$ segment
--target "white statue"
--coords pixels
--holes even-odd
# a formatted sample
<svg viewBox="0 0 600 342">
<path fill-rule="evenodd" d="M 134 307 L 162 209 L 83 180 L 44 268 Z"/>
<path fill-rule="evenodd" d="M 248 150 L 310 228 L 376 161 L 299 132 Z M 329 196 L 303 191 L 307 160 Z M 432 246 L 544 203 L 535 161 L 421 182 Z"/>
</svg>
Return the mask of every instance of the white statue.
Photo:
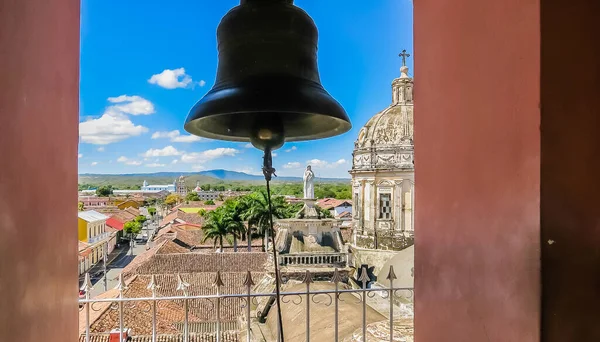
<svg viewBox="0 0 600 342">
<path fill-rule="evenodd" d="M 308 165 L 305 170 L 303 178 L 304 184 L 304 198 L 307 199 L 313 199 L 314 197 L 314 174 L 312 170 L 310 165 Z"/>
</svg>

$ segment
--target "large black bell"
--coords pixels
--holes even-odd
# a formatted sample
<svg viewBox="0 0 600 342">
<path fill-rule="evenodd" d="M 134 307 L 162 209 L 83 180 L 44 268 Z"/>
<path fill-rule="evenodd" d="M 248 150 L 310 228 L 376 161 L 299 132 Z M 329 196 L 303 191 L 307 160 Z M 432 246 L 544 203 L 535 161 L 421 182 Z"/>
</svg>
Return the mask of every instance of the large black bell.
<svg viewBox="0 0 600 342">
<path fill-rule="evenodd" d="M 217 30 L 219 60 L 216 81 L 212 89 L 191 109 L 185 124 L 185 130 L 195 135 L 215 139 L 235 141 L 251 141 L 255 147 L 275 149 L 281 146 L 284 141 L 297 141 L 317 139 L 333 136 L 346 132 L 352 127 L 350 121 L 342 106 L 321 86 L 317 64 L 317 47 L 318 33 L 313 21 L 307 13 L 293 5 L 293 0 L 242 0 L 240 5 L 233 8 L 224 16 Z"/>
</svg>

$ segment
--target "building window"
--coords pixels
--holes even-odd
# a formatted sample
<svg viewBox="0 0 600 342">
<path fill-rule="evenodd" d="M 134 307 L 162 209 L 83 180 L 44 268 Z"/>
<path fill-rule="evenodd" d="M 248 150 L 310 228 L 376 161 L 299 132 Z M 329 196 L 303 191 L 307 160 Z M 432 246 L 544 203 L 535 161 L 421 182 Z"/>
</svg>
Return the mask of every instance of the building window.
<svg viewBox="0 0 600 342">
<path fill-rule="evenodd" d="M 392 217 L 391 197 L 391 193 L 384 193 L 380 194 L 379 202 L 380 210 L 379 218 L 382 219 L 391 219 Z"/>
</svg>

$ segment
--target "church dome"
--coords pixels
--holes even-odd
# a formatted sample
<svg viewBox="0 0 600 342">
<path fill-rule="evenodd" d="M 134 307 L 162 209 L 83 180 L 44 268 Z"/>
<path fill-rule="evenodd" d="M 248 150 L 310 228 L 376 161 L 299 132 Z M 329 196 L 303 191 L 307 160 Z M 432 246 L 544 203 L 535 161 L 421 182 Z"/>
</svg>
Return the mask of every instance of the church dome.
<svg viewBox="0 0 600 342">
<path fill-rule="evenodd" d="M 353 154 L 353 170 L 386 169 L 410 169 L 414 168 L 413 159 L 414 148 L 413 139 L 413 80 L 408 74 L 408 67 L 404 66 L 400 69 L 402 75 L 392 81 L 392 104 L 371 118 L 359 132 L 358 138 L 355 143 L 355 148 Z"/>
</svg>

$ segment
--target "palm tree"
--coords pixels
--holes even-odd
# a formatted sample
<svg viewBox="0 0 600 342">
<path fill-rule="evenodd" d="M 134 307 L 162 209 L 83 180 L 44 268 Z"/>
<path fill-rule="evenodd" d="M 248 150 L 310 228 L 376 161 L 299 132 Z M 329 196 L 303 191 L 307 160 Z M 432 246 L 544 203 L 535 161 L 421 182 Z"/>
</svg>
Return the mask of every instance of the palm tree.
<svg viewBox="0 0 600 342">
<path fill-rule="evenodd" d="M 245 217 L 248 221 L 248 230 L 250 230 L 253 225 L 257 228 L 259 233 L 264 237 L 262 244 L 262 252 L 266 251 L 265 246 L 265 240 L 268 239 L 269 234 L 273 235 L 274 232 L 270 231 L 270 220 L 268 198 L 266 192 L 261 191 L 249 197 L 248 209 L 245 214 Z M 281 219 L 286 217 L 286 204 L 283 197 L 271 197 L 272 203 L 273 218 Z"/>
<path fill-rule="evenodd" d="M 239 199 L 231 200 L 226 201 L 225 205 L 217 210 L 224 209 L 229 221 L 229 232 L 233 238 L 234 252 L 237 252 L 237 239 L 243 239 L 243 237 L 246 232 L 246 227 L 244 223 L 244 215 L 248 208 L 248 202 L 244 197 Z"/>
<path fill-rule="evenodd" d="M 204 242 L 209 239 L 213 239 L 213 245 L 215 248 L 218 240 L 220 248 L 223 252 L 223 238 L 229 234 L 229 227 L 230 221 L 229 219 L 223 210 L 214 210 L 209 213 L 207 221 L 203 225 L 202 229 L 204 233 L 204 237 L 202 241 Z"/>
</svg>

